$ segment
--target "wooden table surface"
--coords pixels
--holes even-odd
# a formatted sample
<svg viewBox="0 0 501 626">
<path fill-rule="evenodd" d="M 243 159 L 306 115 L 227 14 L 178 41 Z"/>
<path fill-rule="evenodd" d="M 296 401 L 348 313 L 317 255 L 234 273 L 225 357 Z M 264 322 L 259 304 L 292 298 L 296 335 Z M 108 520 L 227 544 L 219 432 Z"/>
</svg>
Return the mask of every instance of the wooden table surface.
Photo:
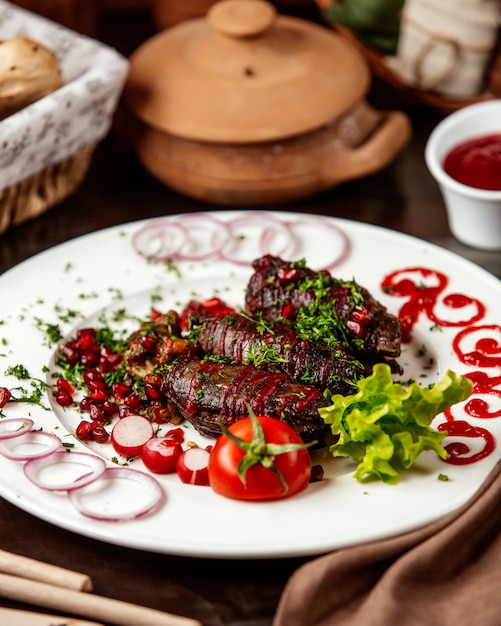
<svg viewBox="0 0 501 626">
<path fill-rule="evenodd" d="M 0 548 L 87 573 L 93 578 L 96 593 L 195 618 L 207 626 L 269 626 L 282 590 L 289 576 L 305 559 L 235 561 L 188 558 L 147 553 L 106 544 L 68 532 L 31 516 L 0 498 Z M 158 183 L 139 164 L 121 133 L 115 127 L 98 148 L 88 175 L 76 194 L 35 220 L 9 230 L 0 237 L 0 273 L 39 252 L 66 240 L 106 227 L 142 218 L 219 208 L 208 206 L 181 196 Z M 427 136 L 441 116 L 429 110 L 413 109 L 410 113 L 414 130 L 412 142 L 387 169 L 361 180 L 342 185 L 316 197 L 282 207 L 287 210 L 340 217 L 374 224 L 413 235 L 453 251 L 501 277 L 501 253 L 473 250 L 456 241 L 449 232 L 442 198 L 424 163 L 423 153 Z M 127 13 L 103 19 L 100 38 L 116 47 L 127 56 L 148 34 L 151 27 L 148 15 Z M 387 106 L 389 94 L 376 83 L 369 97 L 378 106 Z M 21 606 L 13 602 L 0 601 L 4 606 Z"/>
</svg>

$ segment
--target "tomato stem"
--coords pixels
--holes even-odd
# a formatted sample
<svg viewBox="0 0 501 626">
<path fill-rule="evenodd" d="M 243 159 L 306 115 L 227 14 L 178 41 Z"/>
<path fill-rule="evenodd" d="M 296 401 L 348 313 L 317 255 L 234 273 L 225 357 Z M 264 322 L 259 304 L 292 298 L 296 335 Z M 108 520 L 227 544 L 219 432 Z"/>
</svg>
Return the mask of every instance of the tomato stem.
<svg viewBox="0 0 501 626">
<path fill-rule="evenodd" d="M 239 464 L 237 469 L 239 477 L 245 487 L 247 487 L 246 480 L 246 474 L 249 469 L 255 465 L 260 464 L 274 473 L 279 480 L 283 488 L 283 493 L 288 492 L 288 486 L 283 474 L 274 466 L 275 456 L 308 448 L 317 442 L 303 443 L 276 444 L 266 442 L 264 432 L 258 419 L 249 404 L 247 404 L 248 413 L 252 423 L 252 429 L 253 435 L 251 441 L 247 441 L 235 436 L 224 424 L 221 424 L 221 429 L 226 436 L 245 453 Z"/>
</svg>

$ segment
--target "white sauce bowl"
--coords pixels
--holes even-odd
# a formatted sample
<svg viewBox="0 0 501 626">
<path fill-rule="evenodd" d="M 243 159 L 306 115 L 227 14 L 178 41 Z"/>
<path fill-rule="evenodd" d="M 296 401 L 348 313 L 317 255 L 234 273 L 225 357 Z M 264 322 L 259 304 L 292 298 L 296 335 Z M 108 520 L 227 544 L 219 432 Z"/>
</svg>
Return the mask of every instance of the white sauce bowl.
<svg viewBox="0 0 501 626">
<path fill-rule="evenodd" d="M 430 172 L 437 182 L 442 193 L 452 234 L 461 242 L 472 247 L 485 250 L 501 250 L 501 191 L 495 191 L 479 189 L 462 184 L 448 175 L 443 168 L 443 163 L 448 153 L 454 148 L 467 140 L 491 134 L 501 133 L 501 100 L 497 99 L 468 106 L 449 115 L 438 124 L 429 137 L 425 150 L 425 161 Z"/>
</svg>

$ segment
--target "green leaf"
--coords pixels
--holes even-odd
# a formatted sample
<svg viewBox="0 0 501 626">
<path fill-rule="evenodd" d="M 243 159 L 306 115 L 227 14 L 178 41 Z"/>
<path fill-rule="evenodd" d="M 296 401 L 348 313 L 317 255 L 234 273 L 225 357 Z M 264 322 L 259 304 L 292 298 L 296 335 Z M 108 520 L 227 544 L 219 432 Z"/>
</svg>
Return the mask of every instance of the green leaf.
<svg viewBox="0 0 501 626">
<path fill-rule="evenodd" d="M 393 381 L 390 367 L 385 364 L 375 364 L 372 375 L 357 382 L 358 392 L 353 395 L 343 396 L 339 394 L 331 396 L 332 405 L 319 410 L 322 419 L 331 426 L 331 431 L 339 440 L 329 448 L 334 456 L 349 457 L 358 463 L 354 477 L 361 482 L 369 478 L 377 478 L 389 484 L 397 484 L 400 478 L 399 467 L 409 469 L 423 450 L 432 450 L 445 460 L 449 455 L 441 443 L 447 433 L 434 430 L 430 425 L 434 418 L 454 404 L 466 400 L 471 394 L 473 386 L 469 379 L 448 370 L 442 380 L 424 389 L 414 382 L 407 386 Z"/>
</svg>

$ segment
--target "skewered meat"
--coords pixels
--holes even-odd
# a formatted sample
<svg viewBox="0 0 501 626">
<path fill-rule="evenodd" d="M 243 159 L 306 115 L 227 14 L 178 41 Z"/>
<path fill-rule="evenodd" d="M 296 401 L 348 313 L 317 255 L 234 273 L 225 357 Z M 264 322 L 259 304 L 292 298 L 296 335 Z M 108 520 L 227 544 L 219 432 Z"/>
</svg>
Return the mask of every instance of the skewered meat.
<svg viewBox="0 0 501 626">
<path fill-rule="evenodd" d="M 185 418 L 203 435 L 216 437 L 221 434 L 220 421 L 230 427 L 232 423 L 248 416 L 248 404 L 256 415 L 264 414 L 281 419 L 290 425 L 307 442 L 314 441 L 323 442 L 328 430 L 320 416 L 318 410 L 326 404 L 321 392 L 312 386 L 302 385 L 292 380 L 285 374 L 258 370 L 251 365 L 229 365 L 221 362 L 203 361 L 196 358 L 179 358 L 166 375 L 166 393 L 170 410 Z"/>
<path fill-rule="evenodd" d="M 353 392 L 355 382 L 368 373 L 360 362 L 350 355 L 341 343 L 329 351 L 324 349 L 321 345 L 299 337 L 297 332 L 289 324 L 262 324 L 259 319 L 253 319 L 241 314 L 233 313 L 203 316 L 198 320 L 192 320 L 192 325 L 202 350 L 207 353 L 231 358 L 233 362 L 240 364 L 254 364 L 256 367 L 270 371 L 283 371 L 296 381 L 311 384 L 322 390 L 328 389 L 333 393 L 347 394 Z"/>
<path fill-rule="evenodd" d="M 399 319 L 394 316 L 364 288 L 355 282 L 335 279 L 326 271 L 316 272 L 306 267 L 303 262 L 289 262 L 266 254 L 252 263 L 255 270 L 248 283 L 245 303 L 246 309 L 252 313 L 259 312 L 265 320 L 275 320 L 283 318 L 293 321 L 296 328 L 317 324 L 311 320 L 322 318 L 330 323 L 329 333 L 337 333 L 337 339 L 345 343 L 348 349 L 368 357 L 396 357 L 400 355 L 401 332 Z M 318 326 L 309 330 L 314 332 L 318 330 Z"/>
</svg>

